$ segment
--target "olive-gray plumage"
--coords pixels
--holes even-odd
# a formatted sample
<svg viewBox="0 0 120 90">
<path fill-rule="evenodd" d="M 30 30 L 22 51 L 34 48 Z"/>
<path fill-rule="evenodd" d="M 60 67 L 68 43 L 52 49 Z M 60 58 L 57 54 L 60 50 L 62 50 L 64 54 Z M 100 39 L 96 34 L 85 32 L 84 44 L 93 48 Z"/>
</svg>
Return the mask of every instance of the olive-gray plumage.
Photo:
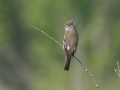
<svg viewBox="0 0 120 90">
<path fill-rule="evenodd" d="M 65 56 L 65 63 L 64 70 L 67 70 L 68 72 L 69 69 L 71 58 L 74 54 L 77 48 L 79 35 L 78 34 L 77 29 L 76 31 L 76 27 L 73 21 L 71 21 L 73 20 L 69 21 L 63 26 L 65 29 L 63 41 L 63 48 Z"/>
</svg>

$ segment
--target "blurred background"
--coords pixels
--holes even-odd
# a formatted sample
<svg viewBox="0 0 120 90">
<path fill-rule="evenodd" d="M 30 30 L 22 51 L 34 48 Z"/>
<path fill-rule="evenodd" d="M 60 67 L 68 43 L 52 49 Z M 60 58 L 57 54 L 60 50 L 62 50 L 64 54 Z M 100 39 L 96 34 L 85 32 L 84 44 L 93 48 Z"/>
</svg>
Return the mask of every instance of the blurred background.
<svg viewBox="0 0 120 90">
<path fill-rule="evenodd" d="M 73 58 L 71 64 L 69 72 L 63 70 L 65 60 L 64 59 L 64 55 L 61 47 L 57 44 L 48 38 L 40 32 L 31 27 L 31 24 L 38 28 L 42 30 L 61 43 L 62 43 L 63 36 L 64 30 L 61 26 L 65 24 L 67 21 L 72 20 L 76 23 L 77 29 L 79 33 L 79 44 L 75 56 L 78 57 L 87 68 L 93 76 L 102 90 L 120 90 L 120 80 L 116 73 L 115 74 L 114 68 L 117 68 L 116 62 L 118 61 L 120 64 L 120 0 L 18 0 L 0 0 L 0 90 L 60 90 L 97 90 L 91 79 L 78 62 Z"/>
</svg>

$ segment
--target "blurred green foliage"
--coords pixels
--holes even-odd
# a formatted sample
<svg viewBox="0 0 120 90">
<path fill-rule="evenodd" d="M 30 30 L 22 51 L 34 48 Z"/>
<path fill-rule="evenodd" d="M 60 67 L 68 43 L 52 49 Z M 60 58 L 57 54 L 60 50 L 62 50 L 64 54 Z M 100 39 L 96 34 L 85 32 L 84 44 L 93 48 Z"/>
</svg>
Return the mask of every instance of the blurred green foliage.
<svg viewBox="0 0 120 90">
<path fill-rule="evenodd" d="M 116 61 L 120 62 L 120 4 L 120 0 L 23 0 L 19 1 L 13 0 L 1 0 L 0 3 L 0 90 L 60 90 L 96 90 L 95 86 L 92 81 L 86 73 L 78 62 L 72 59 L 70 70 L 67 72 L 63 70 L 64 62 L 64 56 L 61 47 L 40 32 L 32 28 L 31 25 L 33 25 L 42 30 L 48 34 L 53 37 L 61 43 L 62 43 L 63 36 L 64 30 L 61 26 L 65 24 L 67 21 L 71 20 L 75 21 L 80 38 L 79 39 L 79 43 L 76 55 L 84 64 L 92 74 L 96 80 L 102 90 L 120 90 L 120 84 L 119 86 L 120 81 L 118 76 L 114 71 L 114 67 L 117 68 Z"/>
</svg>

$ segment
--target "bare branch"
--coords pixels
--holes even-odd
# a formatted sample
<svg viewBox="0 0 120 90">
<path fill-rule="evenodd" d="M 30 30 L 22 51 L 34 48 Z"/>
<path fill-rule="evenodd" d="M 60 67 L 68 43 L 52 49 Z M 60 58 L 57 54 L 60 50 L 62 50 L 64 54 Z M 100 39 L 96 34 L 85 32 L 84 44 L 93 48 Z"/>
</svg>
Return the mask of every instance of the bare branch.
<svg viewBox="0 0 120 90">
<path fill-rule="evenodd" d="M 88 74 L 92 80 L 98 90 L 100 90 L 99 85 L 98 85 L 93 77 L 92 73 L 91 75 L 90 72 L 88 70 L 77 57 L 73 56 L 81 65 Z"/>
<path fill-rule="evenodd" d="M 116 63 L 118 67 L 118 70 L 117 70 L 114 68 L 115 71 L 120 78 L 120 73 L 119 64 L 117 60 L 117 63 Z"/>
<path fill-rule="evenodd" d="M 82 63 L 76 56 L 73 56 L 75 60 L 76 60 L 80 63 L 83 68 L 88 74 L 92 80 L 98 90 L 100 90 L 99 85 L 98 85 L 93 77 L 88 70 Z M 46 35 L 46 36 L 54 41 L 62 47 L 62 44 L 61 44 L 56 40 L 47 34 L 43 31 L 39 29 L 32 25 L 31 25 L 33 28 L 41 32 Z"/>
<path fill-rule="evenodd" d="M 61 44 L 56 40 L 41 30 L 32 25 L 31 25 L 33 28 L 41 32 L 49 38 L 56 42 L 58 44 L 62 47 L 62 44 Z"/>
</svg>

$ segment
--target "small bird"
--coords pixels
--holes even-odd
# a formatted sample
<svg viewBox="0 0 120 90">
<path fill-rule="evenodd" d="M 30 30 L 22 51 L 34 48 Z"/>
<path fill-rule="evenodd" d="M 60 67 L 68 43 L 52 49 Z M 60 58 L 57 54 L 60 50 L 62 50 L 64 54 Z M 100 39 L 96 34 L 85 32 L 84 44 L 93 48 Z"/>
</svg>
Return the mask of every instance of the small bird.
<svg viewBox="0 0 120 90">
<path fill-rule="evenodd" d="M 77 48 L 78 42 L 78 40 L 79 36 L 77 31 L 76 28 L 75 23 L 71 20 L 69 21 L 63 26 L 65 29 L 63 41 L 63 48 L 65 56 L 65 61 L 64 70 L 67 70 L 68 72 L 69 68 L 71 59 L 72 55 L 73 57 Z"/>
</svg>

